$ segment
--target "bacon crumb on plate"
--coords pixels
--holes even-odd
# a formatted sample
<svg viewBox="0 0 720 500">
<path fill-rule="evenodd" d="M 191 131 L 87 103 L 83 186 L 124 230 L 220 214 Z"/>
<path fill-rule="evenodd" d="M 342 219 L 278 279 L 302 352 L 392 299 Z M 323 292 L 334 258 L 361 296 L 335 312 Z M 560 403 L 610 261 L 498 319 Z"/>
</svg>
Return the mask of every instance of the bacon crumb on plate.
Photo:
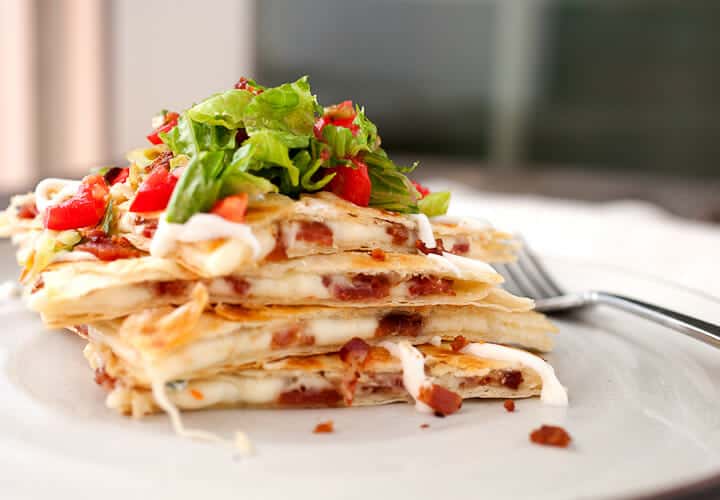
<svg viewBox="0 0 720 500">
<path fill-rule="evenodd" d="M 426 429 L 430 427 L 431 426 L 427 423 L 424 423 L 420 425 L 421 430 L 422 429 Z"/>
<path fill-rule="evenodd" d="M 314 428 L 313 433 L 317 434 L 330 433 L 334 433 L 334 424 L 332 420 L 327 421 L 318 423 Z"/>
<path fill-rule="evenodd" d="M 543 425 L 539 428 L 531 432 L 530 437 L 531 442 L 541 445 L 567 448 L 571 441 L 571 436 L 561 427 L 555 426 Z"/>
<path fill-rule="evenodd" d="M 515 410 L 515 402 L 512 400 L 505 400 L 503 405 L 506 411 L 509 412 L 514 412 Z"/>
</svg>

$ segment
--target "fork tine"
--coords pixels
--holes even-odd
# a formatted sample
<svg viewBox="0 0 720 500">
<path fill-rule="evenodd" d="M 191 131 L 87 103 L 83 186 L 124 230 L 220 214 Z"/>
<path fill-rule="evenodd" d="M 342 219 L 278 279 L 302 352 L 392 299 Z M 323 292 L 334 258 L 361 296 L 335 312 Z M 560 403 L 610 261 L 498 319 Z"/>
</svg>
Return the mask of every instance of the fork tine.
<svg viewBox="0 0 720 500">
<path fill-rule="evenodd" d="M 530 248 L 525 239 L 518 235 L 518 238 L 522 245 L 519 254 L 520 254 L 518 259 L 521 264 L 524 263 L 526 267 L 532 266 L 535 271 L 533 275 L 538 276 L 543 284 L 543 288 L 549 291 L 548 297 L 563 295 L 566 293 L 563 290 L 551 276 L 539 259 Z"/>
<path fill-rule="evenodd" d="M 505 281 L 502 285 L 504 289 L 513 294 L 518 295 L 522 293 L 520 289 L 513 278 L 509 273 L 505 264 L 493 264 L 494 268 L 502 275 Z"/>
<path fill-rule="evenodd" d="M 541 294 L 538 294 L 537 291 L 522 268 L 517 263 L 513 263 L 506 266 L 509 273 L 517 284 L 521 295 L 525 297 L 534 298 L 541 298 Z"/>
</svg>

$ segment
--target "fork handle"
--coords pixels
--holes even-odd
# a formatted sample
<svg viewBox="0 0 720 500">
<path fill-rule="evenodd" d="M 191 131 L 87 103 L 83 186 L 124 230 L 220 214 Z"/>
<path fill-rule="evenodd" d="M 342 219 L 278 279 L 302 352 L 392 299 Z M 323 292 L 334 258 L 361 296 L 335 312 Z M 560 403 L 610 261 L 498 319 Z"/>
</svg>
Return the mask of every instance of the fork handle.
<svg viewBox="0 0 720 500">
<path fill-rule="evenodd" d="M 714 346 L 720 348 L 720 326 L 665 308 L 620 295 L 595 290 L 592 294 L 593 302 L 610 306 L 637 315 L 654 322 L 673 329 Z"/>
</svg>

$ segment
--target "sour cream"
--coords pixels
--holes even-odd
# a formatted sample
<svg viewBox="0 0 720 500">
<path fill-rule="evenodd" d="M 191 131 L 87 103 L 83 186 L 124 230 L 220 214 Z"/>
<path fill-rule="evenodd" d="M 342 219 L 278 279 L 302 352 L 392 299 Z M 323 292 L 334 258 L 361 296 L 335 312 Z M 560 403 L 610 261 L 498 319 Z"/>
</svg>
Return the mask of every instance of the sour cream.
<svg viewBox="0 0 720 500">
<path fill-rule="evenodd" d="M 43 180 L 38 183 L 35 189 L 35 201 L 37 209 L 41 214 L 50 206 L 70 197 L 76 193 L 80 185 L 80 181 L 55 178 L 49 178 Z"/>
</svg>

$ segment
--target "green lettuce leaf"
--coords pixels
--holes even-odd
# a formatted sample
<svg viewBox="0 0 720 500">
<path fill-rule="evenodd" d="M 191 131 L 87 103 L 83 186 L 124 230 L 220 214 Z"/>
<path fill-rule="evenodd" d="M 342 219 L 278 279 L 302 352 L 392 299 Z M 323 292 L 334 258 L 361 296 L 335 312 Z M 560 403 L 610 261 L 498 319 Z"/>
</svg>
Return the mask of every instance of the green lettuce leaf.
<svg viewBox="0 0 720 500">
<path fill-rule="evenodd" d="M 244 192 L 252 196 L 273 192 L 278 192 L 278 187 L 267 179 L 242 171 L 232 171 L 223 176 L 222 180 L 222 184 L 219 197 L 221 199 L 228 196 Z"/>
<path fill-rule="evenodd" d="M 421 212 L 429 217 L 438 216 L 446 214 L 450 203 L 451 193 L 447 191 L 442 192 L 435 192 L 429 194 L 417 202 L 418 207 Z"/>
<path fill-rule="evenodd" d="M 381 150 L 375 153 L 366 153 L 362 158 L 368 168 L 368 172 L 372 186 L 369 206 L 404 213 L 415 213 L 419 211 L 417 203 L 417 192 L 410 181 Z"/>
<path fill-rule="evenodd" d="M 255 95 L 245 90 L 233 89 L 225 92 L 216 94 L 205 100 L 195 105 L 187 111 L 188 116 L 195 122 L 202 123 L 209 125 L 220 125 L 232 130 L 243 127 L 243 116 L 248 105 Z"/>
<path fill-rule="evenodd" d="M 298 187 L 298 192 L 312 192 L 320 190 L 324 187 L 334 178 L 336 174 L 332 173 L 322 176 L 315 180 L 312 179 L 323 165 L 323 160 L 320 158 L 313 160 L 310 154 L 305 150 L 301 150 L 293 157 L 293 161 L 300 173 L 300 184 Z"/>
<path fill-rule="evenodd" d="M 307 147 L 309 139 L 313 132 L 313 127 L 318 106 L 315 98 L 310 92 L 309 79 L 305 76 L 295 82 L 268 89 L 253 98 L 247 106 L 243 120 L 247 133 L 251 136 L 266 129 L 270 129 L 279 133 L 278 137 L 290 148 L 302 148 Z"/>
<path fill-rule="evenodd" d="M 227 129 L 223 126 L 210 125 L 193 121 L 187 113 L 183 113 L 178 120 L 178 125 L 168 132 L 159 134 L 161 138 L 175 155 L 183 154 L 192 157 L 202 151 L 229 151 L 234 150 L 236 146 L 235 139 L 236 131 Z"/>
<path fill-rule="evenodd" d="M 197 155 L 192 156 L 174 191 L 166 211 L 166 221 L 174 223 L 184 223 L 195 213 L 209 211 L 218 198 L 222 184 L 222 178 L 225 168 L 225 151 L 200 151 Z"/>
<path fill-rule="evenodd" d="M 262 130 L 249 137 L 234 154 L 231 160 L 229 169 L 233 171 L 257 171 L 274 167 L 282 167 L 285 171 L 291 187 L 299 185 L 299 171 L 290 158 L 288 146 L 283 142 L 282 133 L 270 130 Z"/>
</svg>

